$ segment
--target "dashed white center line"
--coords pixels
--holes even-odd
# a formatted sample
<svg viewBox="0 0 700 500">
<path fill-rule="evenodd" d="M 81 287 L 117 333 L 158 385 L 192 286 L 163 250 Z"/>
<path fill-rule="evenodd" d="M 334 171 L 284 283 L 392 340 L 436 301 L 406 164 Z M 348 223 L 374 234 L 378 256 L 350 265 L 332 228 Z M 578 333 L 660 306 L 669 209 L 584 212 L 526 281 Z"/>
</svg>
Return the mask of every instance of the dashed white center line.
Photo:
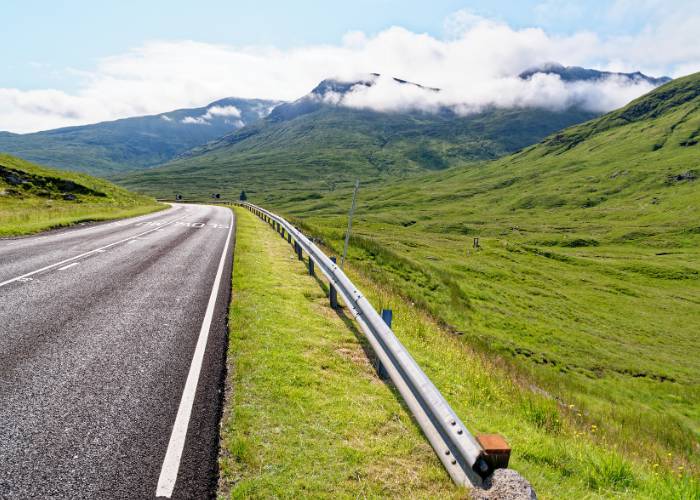
<svg viewBox="0 0 700 500">
<path fill-rule="evenodd" d="M 58 271 L 63 271 L 68 269 L 79 264 L 78 262 L 74 262 L 72 263 L 62 267 L 58 268 Z"/>
<path fill-rule="evenodd" d="M 68 263 L 96 253 L 100 253 L 107 249 L 134 239 L 135 238 L 148 234 L 154 231 L 154 229 L 150 229 L 134 236 L 122 239 L 99 248 L 68 258 L 56 263 L 45 266 L 41 268 L 7 280 L 0 283 L 0 287 L 2 287 L 29 277 L 58 267 Z M 164 226 L 170 225 L 186 217 L 186 215 L 167 222 Z"/>
</svg>

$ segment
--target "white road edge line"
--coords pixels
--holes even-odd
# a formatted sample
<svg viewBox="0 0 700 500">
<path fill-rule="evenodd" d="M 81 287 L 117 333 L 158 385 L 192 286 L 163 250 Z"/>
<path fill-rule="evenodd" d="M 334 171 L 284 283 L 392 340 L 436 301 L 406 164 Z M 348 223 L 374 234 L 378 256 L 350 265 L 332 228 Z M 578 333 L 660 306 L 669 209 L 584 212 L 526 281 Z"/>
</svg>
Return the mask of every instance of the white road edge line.
<svg viewBox="0 0 700 500">
<path fill-rule="evenodd" d="M 70 264 L 69 264 L 58 269 L 58 271 L 63 271 L 68 269 L 79 264 L 79 262 L 74 262 Z"/>
<path fill-rule="evenodd" d="M 195 397 L 214 311 L 216 305 L 221 279 L 227 256 L 234 224 L 233 215 L 231 210 L 231 220 L 225 246 L 222 252 L 220 261 L 203 321 L 178 410 L 171 434 L 167 450 L 163 462 L 156 490 L 156 496 L 170 498 L 175 487 Z"/>
<path fill-rule="evenodd" d="M 2 282 L 0 282 L 0 287 L 2 287 L 44 271 L 46 271 L 95 253 L 100 253 L 108 248 L 109 248 L 142 235 L 155 231 L 155 229 L 151 229 L 135 236 L 132 236 L 107 245 L 58 262 L 33 271 Z M 186 215 L 173 220 L 160 227 L 164 227 L 184 218 L 188 216 Z"/>
</svg>

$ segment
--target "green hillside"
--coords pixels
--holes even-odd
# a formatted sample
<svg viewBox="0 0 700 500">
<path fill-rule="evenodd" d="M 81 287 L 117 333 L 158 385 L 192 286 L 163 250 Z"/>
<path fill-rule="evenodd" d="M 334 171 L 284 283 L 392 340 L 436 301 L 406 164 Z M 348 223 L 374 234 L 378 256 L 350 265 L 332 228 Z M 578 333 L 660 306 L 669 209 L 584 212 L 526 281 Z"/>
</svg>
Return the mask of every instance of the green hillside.
<svg viewBox="0 0 700 500">
<path fill-rule="evenodd" d="M 134 117 L 88 125 L 62 128 L 26 134 L 14 134 L 0 131 L 0 151 L 42 164 L 83 172 L 93 175 L 106 176 L 127 171 L 143 169 L 169 161 L 181 153 L 231 132 L 244 124 L 253 123 L 265 115 L 276 102 L 267 100 L 227 98 L 212 103 L 205 107 L 177 110 L 156 115 Z"/>
<path fill-rule="evenodd" d="M 156 203 L 154 199 L 131 193 L 108 182 L 82 174 L 46 168 L 8 155 L 0 154 L 0 236 L 7 236 L 34 233 L 42 230 L 66 226 L 85 221 L 105 220 L 138 215 L 161 209 L 164 205 Z"/>
<path fill-rule="evenodd" d="M 310 189 L 327 192 L 352 183 L 358 177 L 367 181 L 388 181 L 427 171 L 441 170 L 469 161 L 495 158 L 532 144 L 553 132 L 596 116 L 590 112 L 573 109 L 559 112 L 534 109 L 492 109 L 479 114 L 462 117 L 446 112 L 437 114 L 415 113 L 383 113 L 331 105 L 310 105 L 302 100 L 277 107 L 268 118 L 199 148 L 164 166 L 113 178 L 128 188 L 160 196 L 171 196 L 175 191 L 189 195 L 199 195 L 216 191 L 228 196 L 237 195 L 243 188 L 248 192 L 297 192 Z"/>
<path fill-rule="evenodd" d="M 540 143 L 503 159 L 465 166 L 384 185 L 368 184 L 360 192 L 349 259 L 356 265 L 433 314 L 469 344 L 503 357 L 537 384 L 532 388 L 557 400 L 563 413 L 588 422 L 599 439 L 633 456 L 696 470 L 700 461 L 700 343 L 700 178 L 700 73 L 670 82 L 615 112 L 551 136 Z M 333 192 L 313 190 L 303 195 L 259 192 L 251 200 L 286 214 L 339 251 L 351 195 L 346 188 Z M 479 237 L 479 249 L 474 249 L 474 238 Z"/>
</svg>

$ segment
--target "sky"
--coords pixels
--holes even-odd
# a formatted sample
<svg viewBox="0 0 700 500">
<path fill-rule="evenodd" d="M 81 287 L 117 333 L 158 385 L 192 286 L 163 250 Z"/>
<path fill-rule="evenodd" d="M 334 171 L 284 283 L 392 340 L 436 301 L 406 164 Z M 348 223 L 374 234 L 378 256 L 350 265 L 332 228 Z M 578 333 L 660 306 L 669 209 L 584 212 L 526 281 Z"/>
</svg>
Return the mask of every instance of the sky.
<svg viewBox="0 0 700 500">
<path fill-rule="evenodd" d="M 431 109 L 447 104 L 468 113 L 489 105 L 564 107 L 578 102 L 598 111 L 610 110 L 649 90 L 648 86 L 612 81 L 599 85 L 566 85 L 552 77 L 525 84 L 515 77 L 521 70 L 548 61 L 615 71 L 642 71 L 650 75 L 679 77 L 700 70 L 700 13 L 696 0 L 526 1 L 387 0 L 319 1 L 169 1 L 0 0 L 3 24 L 0 52 L 0 130 L 22 133 L 197 106 L 228 96 L 293 100 L 304 94 L 325 77 L 349 79 L 376 72 L 443 89 L 439 97 L 392 88 L 390 80 L 384 80 L 369 93 L 358 93 L 343 104 L 389 110 L 413 107 Z"/>
</svg>

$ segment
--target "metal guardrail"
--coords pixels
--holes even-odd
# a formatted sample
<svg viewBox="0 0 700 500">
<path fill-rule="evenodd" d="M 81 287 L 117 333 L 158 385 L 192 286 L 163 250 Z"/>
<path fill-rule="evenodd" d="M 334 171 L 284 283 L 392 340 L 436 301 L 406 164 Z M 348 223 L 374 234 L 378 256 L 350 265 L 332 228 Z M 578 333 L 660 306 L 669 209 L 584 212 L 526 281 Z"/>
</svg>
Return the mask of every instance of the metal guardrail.
<svg viewBox="0 0 700 500">
<path fill-rule="evenodd" d="M 285 230 L 290 243 L 294 242 L 300 259 L 302 249 L 327 278 L 331 288 L 331 296 L 337 291 L 361 328 L 374 352 L 401 395 L 455 484 L 469 487 L 482 485 L 482 481 L 493 473 L 494 465 L 487 459 L 484 449 L 468 430 L 441 394 L 369 302 L 333 260 L 327 256 L 310 240 L 295 227 L 283 218 L 255 205 L 248 203 L 239 203 L 274 227 L 284 237 Z M 309 270 L 314 269 L 310 263 Z"/>
</svg>

